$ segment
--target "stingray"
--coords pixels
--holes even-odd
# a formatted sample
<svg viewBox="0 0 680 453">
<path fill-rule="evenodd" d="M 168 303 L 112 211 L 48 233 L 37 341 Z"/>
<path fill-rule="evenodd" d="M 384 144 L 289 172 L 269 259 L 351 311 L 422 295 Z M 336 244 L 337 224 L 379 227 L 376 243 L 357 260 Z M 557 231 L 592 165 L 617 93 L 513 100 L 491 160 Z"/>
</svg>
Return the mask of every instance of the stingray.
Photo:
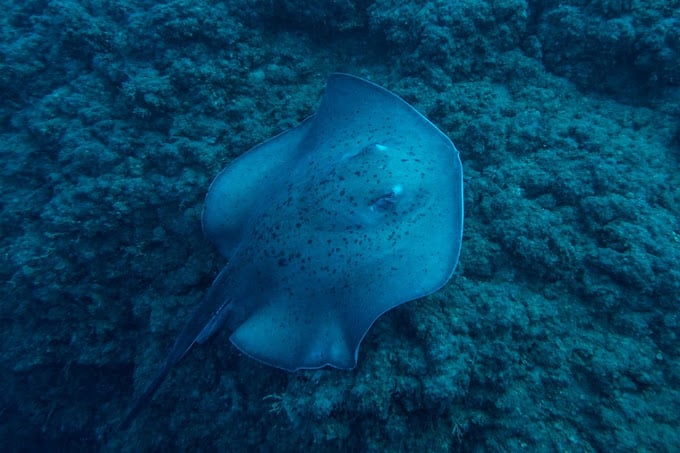
<svg viewBox="0 0 680 453">
<path fill-rule="evenodd" d="M 456 147 L 438 128 L 397 95 L 367 80 L 345 74 L 331 74 L 317 112 L 293 128 L 251 149 L 235 160 L 215 178 L 207 194 L 202 215 L 203 233 L 229 260 L 207 292 L 204 299 L 177 338 L 159 372 L 120 425 L 124 429 L 153 394 L 171 369 L 197 343 L 203 343 L 225 324 L 231 330 L 230 342 L 246 355 L 268 365 L 290 371 L 328 366 L 344 369 L 355 368 L 360 343 L 376 319 L 385 312 L 405 302 L 433 293 L 448 282 L 457 264 L 462 240 L 463 214 L 462 166 Z"/>
</svg>

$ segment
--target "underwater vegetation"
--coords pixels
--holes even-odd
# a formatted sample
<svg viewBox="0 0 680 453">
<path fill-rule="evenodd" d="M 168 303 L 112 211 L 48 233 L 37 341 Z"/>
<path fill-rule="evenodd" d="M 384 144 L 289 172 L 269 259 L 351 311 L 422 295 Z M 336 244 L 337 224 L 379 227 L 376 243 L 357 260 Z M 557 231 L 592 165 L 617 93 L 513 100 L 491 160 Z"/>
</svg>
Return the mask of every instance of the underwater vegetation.
<svg viewBox="0 0 680 453">
<path fill-rule="evenodd" d="M 680 402 L 680 265 L 680 2 L 619 0 L 543 2 L 514 0 L 301 2 L 279 0 L 134 2 L 31 0 L 4 3 L 0 31 L 1 152 L 0 218 L 2 257 L 0 443 L 6 451 L 103 449 L 136 451 L 169 449 L 421 451 L 482 450 L 678 450 Z M 465 227 L 457 272 L 442 291 L 394 309 L 379 318 L 364 339 L 356 370 L 318 369 L 291 373 L 262 365 L 230 346 L 228 328 L 187 356 L 124 435 L 111 430 L 155 373 L 168 348 L 226 262 L 202 235 L 200 217 L 206 190 L 216 173 L 253 146 L 299 123 L 316 110 L 328 73 L 352 73 L 388 88 L 424 114 L 456 144 L 464 167 Z"/>
</svg>

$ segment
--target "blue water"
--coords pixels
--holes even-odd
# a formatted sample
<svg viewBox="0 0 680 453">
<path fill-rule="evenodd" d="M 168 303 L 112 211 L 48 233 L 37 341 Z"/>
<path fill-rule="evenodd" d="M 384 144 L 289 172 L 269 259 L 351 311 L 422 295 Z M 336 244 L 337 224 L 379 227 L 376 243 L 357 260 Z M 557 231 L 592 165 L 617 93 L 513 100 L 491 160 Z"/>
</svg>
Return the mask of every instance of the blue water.
<svg viewBox="0 0 680 453">
<path fill-rule="evenodd" d="M 0 304 L 0 440 L 1 451 L 516 451 L 676 451 L 680 443 L 680 2 L 475 0 L 395 2 L 391 1 L 95 1 L 3 0 L 0 24 L 0 205 L 2 298 Z M 380 318 L 364 339 L 355 371 L 326 369 L 288 373 L 262 365 L 238 352 L 229 342 L 227 329 L 185 357 L 127 431 L 114 429 L 152 377 L 178 333 L 225 262 L 201 233 L 200 213 L 210 181 L 228 163 L 254 145 L 299 123 L 316 109 L 328 73 L 350 72 L 385 86 L 411 103 L 451 138 L 461 152 L 465 177 L 465 231 L 459 267 L 448 285 L 434 295 L 401 306 Z"/>
</svg>

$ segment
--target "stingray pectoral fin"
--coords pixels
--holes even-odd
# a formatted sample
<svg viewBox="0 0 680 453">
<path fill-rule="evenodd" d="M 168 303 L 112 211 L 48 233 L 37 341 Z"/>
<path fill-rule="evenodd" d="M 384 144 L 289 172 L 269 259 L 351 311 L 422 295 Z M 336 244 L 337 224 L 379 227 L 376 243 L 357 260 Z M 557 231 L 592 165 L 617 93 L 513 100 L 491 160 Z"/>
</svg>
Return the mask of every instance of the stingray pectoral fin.
<svg viewBox="0 0 680 453">
<path fill-rule="evenodd" d="M 328 365 L 342 369 L 350 369 L 356 366 L 356 345 L 348 342 L 338 318 L 332 315 L 314 313 L 312 309 L 306 313 L 299 312 L 293 309 L 294 300 L 286 301 L 280 300 L 276 303 L 267 305 L 254 312 L 232 333 L 230 340 L 238 349 L 247 355 L 266 364 L 289 371 L 295 371 L 299 369 L 315 369 Z"/>
</svg>

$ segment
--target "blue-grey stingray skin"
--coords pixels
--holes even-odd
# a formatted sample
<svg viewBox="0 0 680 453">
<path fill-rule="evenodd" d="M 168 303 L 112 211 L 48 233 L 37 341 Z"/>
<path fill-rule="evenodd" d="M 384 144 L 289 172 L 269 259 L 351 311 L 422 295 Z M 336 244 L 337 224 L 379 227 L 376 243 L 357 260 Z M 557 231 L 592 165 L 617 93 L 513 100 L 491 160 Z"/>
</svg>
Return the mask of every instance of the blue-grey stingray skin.
<svg viewBox="0 0 680 453">
<path fill-rule="evenodd" d="M 126 427 L 171 369 L 196 342 L 204 342 L 225 323 L 231 331 L 230 341 L 245 354 L 268 365 L 291 371 L 329 366 L 348 370 L 356 366 L 359 345 L 376 318 L 391 308 L 436 291 L 448 282 L 457 264 L 462 240 L 463 220 L 462 164 L 454 144 L 421 114 L 392 92 L 361 78 L 345 74 L 331 74 L 318 111 L 299 125 L 251 149 L 233 162 L 215 178 L 206 197 L 202 218 L 204 233 L 228 260 L 200 305 L 179 336 L 158 375 L 123 422 Z"/>
</svg>

